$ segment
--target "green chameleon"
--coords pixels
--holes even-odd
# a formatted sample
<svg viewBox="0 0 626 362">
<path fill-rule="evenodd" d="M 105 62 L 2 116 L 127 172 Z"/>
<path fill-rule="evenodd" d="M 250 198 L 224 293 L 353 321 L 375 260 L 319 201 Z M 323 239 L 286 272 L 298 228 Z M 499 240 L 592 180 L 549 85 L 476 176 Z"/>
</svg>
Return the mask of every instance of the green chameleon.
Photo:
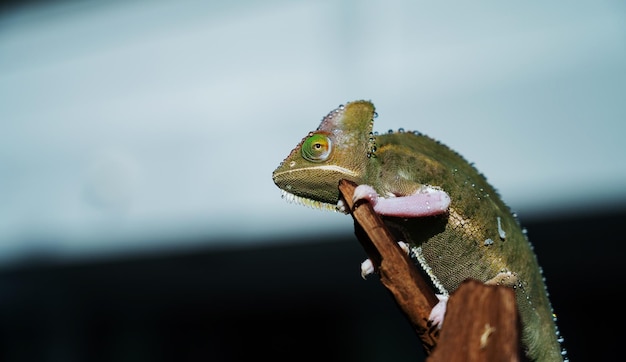
<svg viewBox="0 0 626 362">
<path fill-rule="evenodd" d="M 542 274 L 533 250 L 515 216 L 503 202 L 496 191 L 477 170 L 460 155 L 439 142 L 417 132 L 397 131 L 380 135 L 372 132 L 374 119 L 377 115 L 370 101 L 356 101 L 338 107 L 325 116 L 317 130 L 308 134 L 278 167 L 273 173 L 273 180 L 283 193 L 283 197 L 290 201 L 318 208 L 344 211 L 339 199 L 338 183 L 343 178 L 359 184 L 355 191 L 355 200 L 367 199 L 399 240 L 409 243 L 411 254 L 437 289 L 440 301 L 431 313 L 430 320 L 441 328 L 448 294 L 453 291 L 468 277 L 490 284 L 505 285 L 514 287 L 522 325 L 522 341 L 526 355 L 531 361 L 563 361 L 565 355 Z M 362 275 L 374 272 L 370 261 L 362 264 Z"/>
</svg>

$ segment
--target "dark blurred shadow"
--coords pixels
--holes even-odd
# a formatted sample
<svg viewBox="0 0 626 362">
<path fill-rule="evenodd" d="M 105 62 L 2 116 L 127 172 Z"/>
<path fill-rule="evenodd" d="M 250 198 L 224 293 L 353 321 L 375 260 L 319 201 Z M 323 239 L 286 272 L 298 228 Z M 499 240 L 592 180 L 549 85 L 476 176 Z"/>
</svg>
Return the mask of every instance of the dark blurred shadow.
<svg viewBox="0 0 626 362">
<path fill-rule="evenodd" d="M 333 235 L 317 235 L 326 242 L 300 241 L 289 245 L 227 250 L 206 250 L 151 257 L 45 266 L 41 261 L 2 271 L 0 275 L 0 361 L 236 361 L 268 358 L 275 361 L 306 359 L 332 361 L 407 361 L 424 360 L 419 342 L 389 295 L 375 277 L 364 281 L 359 277 L 359 263 L 366 256 L 352 234 L 333 240 Z M 618 346 L 625 334 L 611 327 L 622 326 L 626 320 L 619 306 L 625 301 L 618 289 L 625 274 L 619 266 L 623 255 L 624 238 L 620 227 L 626 211 L 602 215 L 571 217 L 567 219 L 523 220 L 544 270 L 561 331 L 572 360 L 608 360 L 618 356 Z M 610 309 L 610 317 L 601 313 Z"/>
</svg>

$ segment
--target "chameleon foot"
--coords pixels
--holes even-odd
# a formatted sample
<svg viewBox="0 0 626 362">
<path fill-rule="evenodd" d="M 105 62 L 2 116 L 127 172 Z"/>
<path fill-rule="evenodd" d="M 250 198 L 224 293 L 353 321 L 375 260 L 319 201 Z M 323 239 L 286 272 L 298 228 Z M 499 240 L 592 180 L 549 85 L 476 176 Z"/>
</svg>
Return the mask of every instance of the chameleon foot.
<svg viewBox="0 0 626 362">
<path fill-rule="evenodd" d="M 444 316 L 447 308 L 448 295 L 436 294 L 439 301 L 433 308 L 429 316 L 429 320 L 431 321 L 433 326 L 435 326 L 439 329 L 441 329 L 444 320 Z"/>
<path fill-rule="evenodd" d="M 450 196 L 444 191 L 439 188 L 431 186 L 423 186 L 413 194 L 401 196 L 383 197 L 379 196 L 373 187 L 368 185 L 362 184 L 355 189 L 353 199 L 355 201 L 366 199 L 371 203 L 376 213 L 383 215 L 399 217 L 421 217 L 442 214 L 447 212 L 451 201 Z"/>
<path fill-rule="evenodd" d="M 336 210 L 342 213 L 347 214 L 348 212 L 348 210 L 344 202 L 340 199 L 337 203 L 336 206 Z"/>
<path fill-rule="evenodd" d="M 374 273 L 375 269 L 373 264 L 371 260 L 369 258 L 367 259 L 361 263 L 361 276 L 364 280 L 369 275 Z M 401 241 L 397 243 L 403 251 L 408 255 L 410 251 L 408 244 Z"/>
<path fill-rule="evenodd" d="M 369 275 L 373 274 L 375 270 L 374 266 L 371 260 L 369 258 L 367 259 L 361 263 L 361 276 L 364 280 Z"/>
</svg>

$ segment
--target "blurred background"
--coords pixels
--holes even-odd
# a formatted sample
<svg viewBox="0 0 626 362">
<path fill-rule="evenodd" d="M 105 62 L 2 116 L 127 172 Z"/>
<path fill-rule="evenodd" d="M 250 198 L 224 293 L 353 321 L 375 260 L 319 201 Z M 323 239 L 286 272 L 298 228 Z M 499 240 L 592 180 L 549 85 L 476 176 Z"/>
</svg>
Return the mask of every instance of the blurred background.
<svg viewBox="0 0 626 362">
<path fill-rule="evenodd" d="M 190 360 L 235 361 L 252 358 L 380 361 L 424 359 L 418 340 L 377 278 L 360 279 L 359 264 L 366 256 L 354 236 L 350 217 L 285 203 L 271 179 L 271 172 L 308 131 L 316 129 L 322 117 L 339 104 L 358 99 L 371 99 L 377 107 L 376 131 L 402 128 L 421 131 L 456 149 L 484 173 L 525 225 L 543 268 L 569 356 L 575 361 L 617 357 L 625 319 L 620 307 L 624 300 L 617 289 L 623 284 L 624 235 L 621 227 L 626 214 L 626 5 L 620 0 L 524 2 L 328 1 L 37 1 L 4 1 L 0 7 L 0 361 L 149 361 Z"/>
</svg>

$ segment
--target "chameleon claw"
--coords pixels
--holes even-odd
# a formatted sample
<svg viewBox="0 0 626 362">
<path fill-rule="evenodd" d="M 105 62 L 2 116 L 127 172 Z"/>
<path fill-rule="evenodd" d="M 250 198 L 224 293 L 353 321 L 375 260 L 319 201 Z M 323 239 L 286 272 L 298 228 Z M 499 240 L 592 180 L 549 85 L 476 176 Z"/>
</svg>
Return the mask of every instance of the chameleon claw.
<svg viewBox="0 0 626 362">
<path fill-rule="evenodd" d="M 369 275 L 373 274 L 375 269 L 373 264 L 371 260 L 367 259 L 361 263 L 361 276 L 364 280 Z"/>
<path fill-rule="evenodd" d="M 361 276 L 364 280 L 369 275 L 373 274 L 375 272 L 375 268 L 371 260 L 369 258 L 367 259 L 361 263 Z M 408 255 L 410 251 L 409 246 L 407 243 L 401 241 L 397 243 L 403 251 Z"/>
<path fill-rule="evenodd" d="M 408 244 L 402 241 L 399 241 L 398 244 L 403 251 L 408 255 L 410 253 L 410 249 Z"/>
<path fill-rule="evenodd" d="M 439 301 L 433 308 L 429 316 L 429 321 L 431 321 L 433 326 L 438 327 L 436 328 L 441 329 L 444 320 L 444 316 L 447 308 L 447 303 L 449 296 L 442 294 L 435 294 Z"/>
<path fill-rule="evenodd" d="M 361 184 L 356 187 L 354 191 L 353 198 L 354 202 L 365 199 L 371 203 L 372 207 L 375 207 L 378 202 L 379 195 L 378 194 L 373 187 L 365 184 Z"/>
<path fill-rule="evenodd" d="M 344 214 L 348 213 L 348 211 L 344 202 L 340 198 L 337 203 L 336 205 L 336 209 L 340 212 L 344 213 Z"/>
</svg>

